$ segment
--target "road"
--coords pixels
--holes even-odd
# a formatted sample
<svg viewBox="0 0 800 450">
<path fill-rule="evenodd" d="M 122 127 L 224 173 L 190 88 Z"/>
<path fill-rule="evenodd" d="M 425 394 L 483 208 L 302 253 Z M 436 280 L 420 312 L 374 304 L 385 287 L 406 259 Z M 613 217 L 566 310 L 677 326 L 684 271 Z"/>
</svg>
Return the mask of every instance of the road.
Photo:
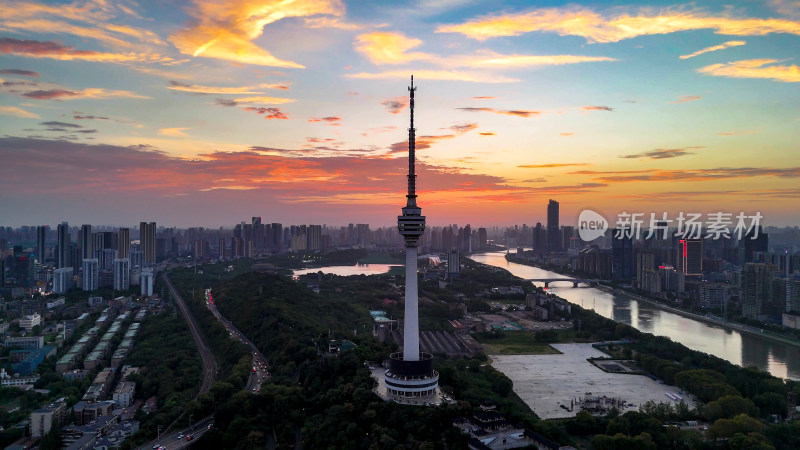
<svg viewBox="0 0 800 450">
<path fill-rule="evenodd" d="M 202 340 L 198 326 L 184 301 L 181 296 L 171 283 L 171 281 L 165 272 L 162 276 L 170 291 L 175 302 L 181 311 L 189 326 L 192 336 L 200 354 L 202 360 L 203 370 L 203 378 L 200 387 L 199 394 L 207 393 L 215 380 L 217 371 L 217 364 L 211 351 L 206 344 Z"/>
<path fill-rule="evenodd" d="M 147 449 L 154 449 L 161 448 L 165 450 L 173 450 L 182 449 L 190 446 L 213 426 L 213 416 L 209 416 L 195 423 L 189 427 L 176 431 L 165 433 L 158 439 L 148 444 Z M 187 438 L 191 435 L 191 439 Z"/>
<path fill-rule="evenodd" d="M 206 305 L 212 313 L 226 328 L 232 337 L 234 337 L 250 347 L 253 363 L 253 370 L 250 375 L 246 388 L 249 391 L 259 393 L 262 383 L 270 377 L 269 366 L 265 357 L 252 342 L 218 311 L 210 289 L 206 289 L 205 293 Z"/>
</svg>

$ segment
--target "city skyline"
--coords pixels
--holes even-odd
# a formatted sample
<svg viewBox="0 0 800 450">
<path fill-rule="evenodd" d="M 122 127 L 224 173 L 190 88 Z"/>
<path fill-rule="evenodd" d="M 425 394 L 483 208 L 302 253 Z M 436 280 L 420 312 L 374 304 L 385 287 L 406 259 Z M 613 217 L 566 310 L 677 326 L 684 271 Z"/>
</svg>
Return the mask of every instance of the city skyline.
<svg viewBox="0 0 800 450">
<path fill-rule="evenodd" d="M 800 136 L 797 51 L 800 34 L 800 10 L 794 1 L 738 2 L 726 8 L 710 2 L 612 5 L 598 1 L 579 6 L 556 1 L 542 8 L 534 4 L 458 1 L 417 2 L 409 4 L 324 1 L 272 2 L 196 0 L 155 6 L 142 2 L 0 2 L 0 160 L 0 194 L 5 226 L 93 223 L 132 227 L 143 219 L 176 226 L 229 226 L 254 214 L 283 223 L 366 223 L 390 226 L 396 198 L 404 192 L 407 100 L 397 90 L 412 72 L 423 87 L 417 140 L 419 191 L 424 193 L 429 224 L 466 223 L 496 225 L 545 223 L 547 199 L 559 201 L 561 224 L 574 225 L 581 210 L 592 209 L 609 218 L 624 210 L 648 213 L 688 211 L 763 214 L 763 226 L 796 225 L 799 167 L 793 159 Z"/>
</svg>

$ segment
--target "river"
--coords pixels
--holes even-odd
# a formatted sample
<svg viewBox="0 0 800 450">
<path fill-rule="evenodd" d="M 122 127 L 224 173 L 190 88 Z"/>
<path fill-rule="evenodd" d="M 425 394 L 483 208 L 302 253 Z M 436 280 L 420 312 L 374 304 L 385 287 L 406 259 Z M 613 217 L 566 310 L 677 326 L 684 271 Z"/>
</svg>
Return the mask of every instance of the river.
<svg viewBox="0 0 800 450">
<path fill-rule="evenodd" d="M 779 378 L 800 380 L 800 348 L 730 329 L 705 323 L 660 309 L 646 302 L 641 302 L 623 295 L 617 295 L 601 289 L 589 287 L 581 287 L 573 288 L 571 283 L 551 283 L 547 291 L 587 309 L 593 309 L 600 315 L 632 326 L 640 331 L 665 336 L 692 349 L 714 355 L 741 366 L 755 366 Z M 470 255 L 474 261 L 502 268 L 521 278 L 570 278 L 563 275 L 538 268 L 507 261 L 504 252 L 490 252 Z"/>
</svg>

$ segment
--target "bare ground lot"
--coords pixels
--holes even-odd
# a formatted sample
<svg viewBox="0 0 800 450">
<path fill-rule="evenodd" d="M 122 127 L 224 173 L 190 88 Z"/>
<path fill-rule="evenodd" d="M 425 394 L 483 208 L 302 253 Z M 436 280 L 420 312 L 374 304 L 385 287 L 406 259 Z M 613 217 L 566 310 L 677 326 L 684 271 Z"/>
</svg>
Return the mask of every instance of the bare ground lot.
<svg viewBox="0 0 800 450">
<path fill-rule="evenodd" d="M 493 367 L 502 372 L 514 382 L 514 390 L 541 418 L 546 419 L 573 417 L 580 410 L 567 411 L 559 405 L 570 406 L 571 400 L 582 397 L 589 392 L 594 396 L 604 396 L 624 399 L 630 406 L 626 410 L 638 410 L 638 406 L 649 400 L 660 402 L 673 402 L 665 393 L 680 395 L 680 388 L 661 384 L 644 375 L 606 373 L 588 362 L 587 358 L 608 356 L 588 344 L 552 344 L 553 348 L 563 353 L 552 355 L 512 355 L 490 354 Z M 682 398 L 692 408 L 694 403 L 687 394 Z"/>
</svg>

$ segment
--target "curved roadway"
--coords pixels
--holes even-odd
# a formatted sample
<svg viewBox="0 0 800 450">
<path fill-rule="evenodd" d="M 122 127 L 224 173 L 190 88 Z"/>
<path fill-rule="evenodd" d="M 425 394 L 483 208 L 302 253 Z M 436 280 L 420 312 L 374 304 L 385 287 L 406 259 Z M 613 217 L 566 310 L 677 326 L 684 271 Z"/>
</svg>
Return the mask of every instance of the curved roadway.
<svg viewBox="0 0 800 450">
<path fill-rule="evenodd" d="M 181 311 L 189 326 L 193 338 L 200 354 L 202 360 L 203 370 L 203 378 L 200 387 L 199 394 L 207 393 L 215 380 L 217 371 L 217 364 L 211 351 L 203 341 L 200 334 L 198 326 L 195 321 L 193 316 L 181 296 L 172 284 L 165 271 L 162 277 L 170 291 L 177 305 Z"/>
</svg>

